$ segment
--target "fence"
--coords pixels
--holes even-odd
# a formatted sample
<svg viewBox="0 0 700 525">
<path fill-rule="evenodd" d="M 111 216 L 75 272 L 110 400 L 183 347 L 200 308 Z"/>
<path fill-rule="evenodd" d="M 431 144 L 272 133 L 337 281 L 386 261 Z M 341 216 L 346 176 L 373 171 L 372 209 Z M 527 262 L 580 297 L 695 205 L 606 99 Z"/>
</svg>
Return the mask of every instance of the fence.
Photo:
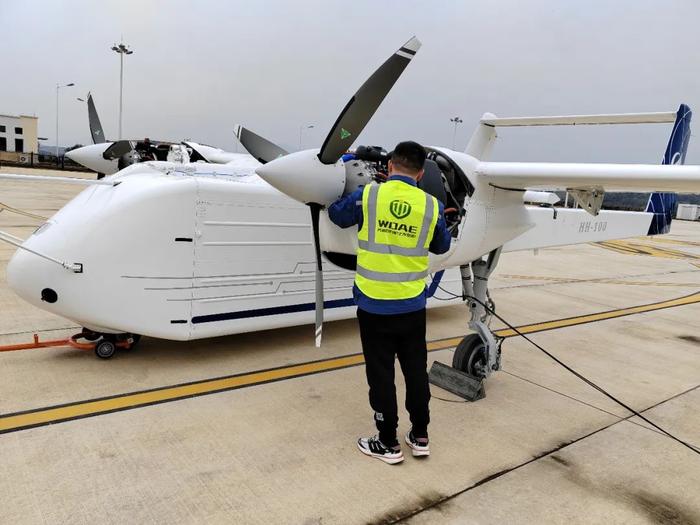
<svg viewBox="0 0 700 525">
<path fill-rule="evenodd" d="M 27 153 L 0 151 L 0 166 L 13 166 L 44 169 L 59 170 L 82 171 L 88 172 L 92 171 L 62 155 L 57 157 L 51 154 L 40 154 L 31 152 Z"/>
</svg>

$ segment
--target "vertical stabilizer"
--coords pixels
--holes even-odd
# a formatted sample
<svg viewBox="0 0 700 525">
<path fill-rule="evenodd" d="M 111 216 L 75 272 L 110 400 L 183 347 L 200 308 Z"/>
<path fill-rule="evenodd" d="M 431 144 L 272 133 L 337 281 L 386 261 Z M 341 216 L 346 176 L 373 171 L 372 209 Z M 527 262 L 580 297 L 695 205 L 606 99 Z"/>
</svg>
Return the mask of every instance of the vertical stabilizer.
<svg viewBox="0 0 700 525">
<path fill-rule="evenodd" d="M 484 123 L 483 120 L 488 119 L 495 118 L 495 115 L 488 113 L 484 113 L 480 122 L 469 141 L 465 153 L 479 160 L 484 161 L 488 161 L 497 135 L 496 128 L 493 124 Z"/>
<path fill-rule="evenodd" d="M 663 159 L 662 164 L 684 164 L 690 137 L 690 123 L 693 113 L 687 105 L 681 104 L 679 108 L 671 134 Z M 677 206 L 677 195 L 673 193 L 650 193 L 646 211 L 654 214 L 649 228 L 648 235 L 664 234 L 669 232 L 674 212 Z"/>
</svg>

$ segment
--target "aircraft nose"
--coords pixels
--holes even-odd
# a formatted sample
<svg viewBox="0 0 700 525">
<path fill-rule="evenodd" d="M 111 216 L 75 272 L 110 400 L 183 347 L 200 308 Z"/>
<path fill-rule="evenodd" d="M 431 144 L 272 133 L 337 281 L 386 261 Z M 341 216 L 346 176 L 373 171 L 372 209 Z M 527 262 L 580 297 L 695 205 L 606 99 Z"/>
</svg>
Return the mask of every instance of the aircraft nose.
<svg viewBox="0 0 700 525">
<path fill-rule="evenodd" d="M 57 225 L 47 222 L 32 236 L 23 243 L 22 248 L 18 248 L 9 261 L 6 270 L 6 280 L 10 288 L 20 297 L 26 301 L 40 308 L 61 314 L 70 301 L 67 296 L 71 294 L 76 274 L 70 269 L 63 266 L 58 259 L 52 260 L 52 256 L 58 256 L 56 247 L 65 242 L 60 232 L 53 232 Z"/>
<path fill-rule="evenodd" d="M 33 305 L 42 307 L 42 289 L 47 288 L 45 294 L 49 304 L 57 302 L 57 293 L 54 287 L 43 284 L 42 271 L 42 261 L 36 256 L 22 249 L 18 249 L 8 263 L 6 271 L 6 279 L 9 286 L 18 296 Z"/>
</svg>

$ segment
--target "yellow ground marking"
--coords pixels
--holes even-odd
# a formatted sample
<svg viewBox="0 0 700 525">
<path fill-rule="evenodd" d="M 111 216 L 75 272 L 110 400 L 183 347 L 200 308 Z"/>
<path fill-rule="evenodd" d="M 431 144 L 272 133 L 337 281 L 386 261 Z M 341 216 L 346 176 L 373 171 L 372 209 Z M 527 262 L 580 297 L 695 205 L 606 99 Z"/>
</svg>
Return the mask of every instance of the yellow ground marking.
<svg viewBox="0 0 700 525">
<path fill-rule="evenodd" d="M 574 282 L 585 281 L 585 279 L 572 278 L 566 277 L 537 276 L 520 275 L 512 274 L 499 274 L 498 277 L 506 278 L 510 279 L 527 280 L 537 280 L 559 282 Z"/>
<path fill-rule="evenodd" d="M 662 248 L 628 240 L 614 240 L 610 241 L 600 241 L 593 244 L 621 253 L 640 255 L 646 255 L 664 258 L 687 260 L 687 259 L 696 260 L 700 260 L 700 256 L 677 250 L 666 248 Z"/>
<path fill-rule="evenodd" d="M 700 286 L 700 283 L 684 283 L 664 282 L 642 281 L 630 281 L 618 279 L 598 279 L 589 281 L 592 283 L 625 285 L 640 286 L 652 286 L 689 288 Z"/>
<path fill-rule="evenodd" d="M 130 409 L 218 392 L 283 380 L 360 365 L 365 361 L 361 353 L 271 369 L 165 387 L 139 392 L 120 394 L 111 397 L 82 401 L 59 406 L 49 407 L 0 416 L 0 433 L 10 432 L 54 423 Z M 624 316 L 668 308 L 700 303 L 700 292 L 691 295 L 666 301 L 557 320 L 531 324 L 519 327 L 520 332 L 528 334 L 617 318 Z M 463 337 L 455 337 L 428 342 L 428 351 L 434 351 L 452 348 L 459 344 Z M 512 337 L 517 334 L 509 328 L 496 331 L 499 337 Z"/>
<path fill-rule="evenodd" d="M 517 328 L 521 333 L 526 334 L 566 327 L 590 323 L 617 318 L 629 315 L 654 311 L 662 309 L 692 304 L 700 303 L 700 291 L 691 295 L 679 298 L 661 302 L 620 309 L 563 319 L 529 325 Z M 502 337 L 512 337 L 518 334 L 512 329 L 504 329 L 496 332 L 496 334 Z"/>
<path fill-rule="evenodd" d="M 643 239 L 649 242 L 659 243 L 666 244 L 673 244 L 689 246 L 696 247 L 700 247 L 700 242 L 689 241 L 676 239 L 665 237 L 653 236 L 655 237 L 644 237 L 639 239 Z"/>
<path fill-rule="evenodd" d="M 584 279 L 564 277 L 534 276 L 506 274 L 502 274 L 498 276 L 500 277 L 511 279 L 544 281 L 551 281 L 559 284 L 574 283 L 612 284 L 640 286 L 651 286 L 674 287 L 691 288 L 700 286 L 700 283 L 668 282 L 646 281 L 633 281 L 617 278 L 598 278 Z"/>
</svg>

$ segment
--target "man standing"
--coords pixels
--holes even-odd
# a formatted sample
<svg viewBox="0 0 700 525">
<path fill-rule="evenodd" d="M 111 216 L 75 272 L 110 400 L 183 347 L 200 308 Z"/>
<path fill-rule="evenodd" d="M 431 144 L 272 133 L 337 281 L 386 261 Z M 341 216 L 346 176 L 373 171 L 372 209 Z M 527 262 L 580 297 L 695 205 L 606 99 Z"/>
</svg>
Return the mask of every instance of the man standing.
<svg viewBox="0 0 700 525">
<path fill-rule="evenodd" d="M 449 251 L 451 240 L 443 215 L 443 204 L 417 187 L 417 182 L 423 175 L 426 152 L 419 143 L 408 141 L 397 144 L 388 163 L 389 179 L 381 185 L 373 184 L 361 188 L 332 204 L 328 211 L 330 219 L 343 229 L 358 224 L 357 267 L 354 290 L 369 389 L 369 398 L 379 434 L 373 437 L 359 439 L 357 444 L 361 452 L 390 464 L 403 462 L 403 454 L 397 438 L 398 415 L 394 373 L 394 362 L 397 355 L 406 384 L 406 406 L 413 427 L 404 437 L 414 456 L 429 456 L 428 432 L 430 395 L 427 370 L 426 323 L 426 278 L 428 274 L 428 252 L 439 254 Z"/>
</svg>

